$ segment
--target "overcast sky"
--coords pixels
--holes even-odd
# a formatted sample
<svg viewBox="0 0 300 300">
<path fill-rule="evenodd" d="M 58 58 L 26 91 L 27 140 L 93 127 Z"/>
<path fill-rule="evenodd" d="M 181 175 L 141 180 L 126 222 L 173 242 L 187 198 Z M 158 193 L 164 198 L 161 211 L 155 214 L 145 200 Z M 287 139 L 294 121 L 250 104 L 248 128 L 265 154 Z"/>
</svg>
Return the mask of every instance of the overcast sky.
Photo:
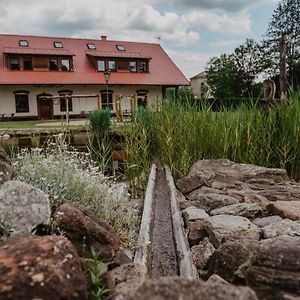
<svg viewBox="0 0 300 300">
<path fill-rule="evenodd" d="M 279 0 L 127 0 L 30 0 L 0 0 L 0 23 L 1 33 L 14 34 L 46 35 L 50 36 L 96 38 L 107 34 L 108 39 L 115 40 L 138 41 L 156 43 L 160 42 L 162 46 L 185 75 L 189 78 L 204 70 L 209 58 L 224 53 L 229 53 L 237 46 L 244 42 L 247 36 L 259 41 L 266 30 L 268 23 Z"/>
</svg>

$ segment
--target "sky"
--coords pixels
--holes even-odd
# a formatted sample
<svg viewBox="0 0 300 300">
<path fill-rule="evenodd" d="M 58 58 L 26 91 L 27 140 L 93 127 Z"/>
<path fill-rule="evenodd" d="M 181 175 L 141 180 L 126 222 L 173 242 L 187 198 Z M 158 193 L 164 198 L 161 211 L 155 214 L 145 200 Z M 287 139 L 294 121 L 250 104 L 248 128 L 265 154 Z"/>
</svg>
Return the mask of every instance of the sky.
<svg viewBox="0 0 300 300">
<path fill-rule="evenodd" d="M 279 0 L 142 0 L 32 0 L 0 0 L 0 32 L 8 34 L 43 35 L 57 37 L 71 37 L 97 39 L 106 34 L 109 40 L 132 41 L 155 43 L 159 43 L 187 78 L 191 77 L 203 71 L 210 58 L 218 56 L 222 53 L 230 53 L 238 46 L 244 43 L 247 38 L 254 38 L 257 42 L 261 40 Z"/>
</svg>

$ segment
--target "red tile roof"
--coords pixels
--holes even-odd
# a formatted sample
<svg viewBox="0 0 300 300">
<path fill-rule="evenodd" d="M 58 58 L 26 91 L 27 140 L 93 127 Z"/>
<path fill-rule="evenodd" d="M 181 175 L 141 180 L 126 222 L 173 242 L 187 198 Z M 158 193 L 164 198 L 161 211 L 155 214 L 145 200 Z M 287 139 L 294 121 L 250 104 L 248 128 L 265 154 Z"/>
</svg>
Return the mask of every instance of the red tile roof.
<svg viewBox="0 0 300 300">
<path fill-rule="evenodd" d="M 140 58 L 151 58 L 149 65 L 150 73 L 112 72 L 109 83 L 114 84 L 165 85 L 190 85 L 187 79 L 172 61 L 159 44 L 102 40 L 95 40 L 68 38 L 46 37 L 0 34 L 0 50 L 2 57 L 0 60 L 0 85 L 15 84 L 105 84 L 104 76 L 101 72 L 97 72 L 89 61 L 87 54 L 92 55 L 92 53 L 101 53 L 104 57 L 112 56 L 117 57 Z M 18 50 L 18 53 L 49 55 L 74 55 L 73 60 L 74 72 L 32 71 L 17 71 L 8 69 L 4 57 L 5 53 L 11 53 Z M 19 46 L 19 40 L 26 40 L 30 43 L 28 47 L 23 47 Z M 56 49 L 53 44 L 58 41 L 63 43 L 63 49 Z M 97 50 L 90 50 L 86 47 L 88 43 L 92 43 L 96 45 Z M 126 51 L 119 51 L 116 47 L 117 44 L 121 44 L 125 47 Z"/>
</svg>

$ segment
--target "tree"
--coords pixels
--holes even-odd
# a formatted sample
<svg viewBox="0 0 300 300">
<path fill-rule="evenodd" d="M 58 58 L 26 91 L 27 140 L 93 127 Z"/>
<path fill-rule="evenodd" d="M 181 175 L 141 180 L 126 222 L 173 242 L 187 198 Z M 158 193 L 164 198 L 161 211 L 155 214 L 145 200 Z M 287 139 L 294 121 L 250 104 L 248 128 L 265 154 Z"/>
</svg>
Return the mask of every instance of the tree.
<svg viewBox="0 0 300 300">
<path fill-rule="evenodd" d="M 296 76 L 297 62 L 300 58 L 300 0 L 283 0 L 279 2 L 277 7 L 273 14 L 266 33 L 266 37 L 263 44 L 266 51 L 266 56 L 272 60 L 272 65 L 269 70 L 273 77 L 279 73 L 279 43 L 280 39 L 284 34 L 286 37 L 286 57 L 288 76 L 289 82 L 292 83 L 296 81 Z"/>
<path fill-rule="evenodd" d="M 233 60 L 235 64 L 240 77 L 243 95 L 248 96 L 253 96 L 253 92 L 254 81 L 257 77 L 267 66 L 267 62 L 265 61 L 262 47 L 256 42 L 252 39 L 247 39 L 244 44 L 241 45 L 234 50 L 233 56 Z"/>
<path fill-rule="evenodd" d="M 223 54 L 219 57 L 215 57 L 210 60 L 207 66 L 208 84 L 212 90 L 212 93 L 215 99 L 223 99 L 227 97 L 238 97 L 241 95 L 242 91 L 240 76 L 239 71 L 235 63 L 232 55 Z"/>
</svg>

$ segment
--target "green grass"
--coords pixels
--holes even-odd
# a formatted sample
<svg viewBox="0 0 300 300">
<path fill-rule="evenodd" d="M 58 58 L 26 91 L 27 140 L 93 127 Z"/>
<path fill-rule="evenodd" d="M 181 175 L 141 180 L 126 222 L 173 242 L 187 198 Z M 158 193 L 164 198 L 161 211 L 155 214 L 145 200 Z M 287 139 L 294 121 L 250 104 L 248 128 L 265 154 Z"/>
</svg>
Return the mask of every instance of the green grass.
<svg viewBox="0 0 300 300">
<path fill-rule="evenodd" d="M 4 122 L 0 122 L 0 130 L 15 129 L 25 129 L 42 128 L 46 128 L 44 129 L 51 128 L 62 128 L 66 127 L 64 120 L 63 122 L 59 120 L 36 120 L 34 121 L 16 121 Z M 39 124 L 48 123 L 58 123 L 56 122 L 61 122 L 61 126 L 45 126 Z M 79 125 L 75 126 L 71 125 L 70 127 L 86 127 L 89 125 Z M 78 119 L 73 119 L 76 120 L 80 120 Z"/>
<path fill-rule="evenodd" d="M 125 148 L 127 152 L 126 171 L 128 178 L 132 183 L 139 176 L 147 173 L 153 161 L 157 159 L 170 166 L 173 174 L 176 178 L 186 175 L 194 162 L 201 159 L 222 159 L 226 158 L 236 162 L 255 164 L 268 167 L 285 168 L 291 177 L 300 180 L 300 92 L 294 92 L 289 98 L 290 103 L 288 107 L 281 106 L 274 110 L 264 111 L 258 107 L 251 107 L 241 106 L 235 110 L 226 110 L 219 112 L 212 111 L 209 106 L 200 111 L 191 106 L 177 104 L 171 101 L 163 105 L 158 112 L 148 112 L 148 116 L 141 114 L 134 118 L 132 124 L 128 124 L 127 133 L 125 137 Z"/>
</svg>

